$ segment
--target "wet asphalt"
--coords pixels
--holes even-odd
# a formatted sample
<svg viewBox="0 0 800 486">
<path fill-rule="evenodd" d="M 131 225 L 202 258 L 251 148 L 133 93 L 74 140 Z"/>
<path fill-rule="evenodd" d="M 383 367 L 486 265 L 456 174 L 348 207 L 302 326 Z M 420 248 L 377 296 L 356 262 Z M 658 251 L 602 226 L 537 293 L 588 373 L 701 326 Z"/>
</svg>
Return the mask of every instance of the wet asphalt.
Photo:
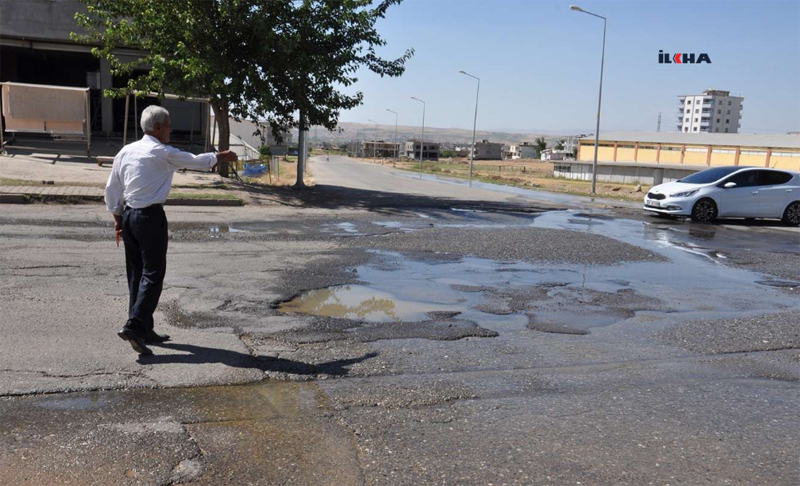
<svg viewBox="0 0 800 486">
<path fill-rule="evenodd" d="M 139 359 L 112 334 L 126 308 L 123 256 L 113 245 L 108 217 L 96 206 L 16 206 L 0 215 L 0 265 L 3 269 L 3 341 L 0 345 L 0 483 L 11 484 L 557 484 L 797 484 L 799 467 L 800 289 L 800 239 L 797 232 L 764 222 L 705 225 L 646 217 L 628 204 L 516 191 L 502 192 L 422 180 L 384 168 L 335 159 L 312 166 L 319 186 L 307 194 L 275 193 L 276 205 L 240 208 L 169 209 L 171 238 L 168 276 L 156 326 L 176 339 Z"/>
</svg>

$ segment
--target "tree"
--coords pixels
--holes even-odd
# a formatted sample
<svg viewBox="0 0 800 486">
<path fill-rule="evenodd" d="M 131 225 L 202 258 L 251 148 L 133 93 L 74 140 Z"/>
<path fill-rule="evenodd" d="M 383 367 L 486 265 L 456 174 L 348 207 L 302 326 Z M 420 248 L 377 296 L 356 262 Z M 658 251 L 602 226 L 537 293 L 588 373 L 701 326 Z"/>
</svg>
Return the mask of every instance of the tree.
<svg viewBox="0 0 800 486">
<path fill-rule="evenodd" d="M 120 97 L 137 92 L 173 93 L 178 95 L 208 98 L 219 126 L 220 150 L 229 149 L 229 128 L 228 117 L 232 108 L 241 112 L 242 99 L 241 78 L 250 74 L 241 70 L 242 58 L 252 53 L 253 49 L 246 47 L 254 43 L 252 18 L 249 14 L 252 2 L 233 0 L 191 1 L 127 0 L 81 0 L 87 7 L 87 14 L 75 13 L 77 24 L 85 29 L 86 34 L 71 33 L 76 41 L 99 44 L 91 50 L 95 56 L 108 59 L 114 76 L 132 76 L 135 70 L 146 70 L 145 74 L 131 77 L 126 86 L 118 90 L 106 90 L 105 96 Z M 139 49 L 144 53 L 143 57 L 126 62 L 115 55 L 115 48 L 122 46 Z M 221 163 L 220 174 L 227 176 L 228 165 Z"/>
<path fill-rule="evenodd" d="M 542 152 L 547 149 L 547 144 L 545 138 L 542 136 L 535 140 L 535 142 L 537 154 L 541 155 Z"/>
<path fill-rule="evenodd" d="M 253 92 L 269 91 L 271 96 L 264 105 L 255 104 L 254 111 L 269 123 L 273 131 L 297 127 L 302 134 L 309 126 L 319 125 L 331 130 L 336 129 L 341 111 L 356 107 L 363 102 L 363 93 L 345 94 L 337 89 L 351 86 L 358 81 L 355 74 L 359 68 L 364 67 L 381 76 L 400 76 L 405 71 L 405 63 L 413 54 L 413 49 L 409 49 L 399 58 L 392 60 L 380 59 L 375 49 L 387 43 L 378 33 L 374 24 L 384 17 L 388 8 L 403 0 L 381 0 L 372 8 L 373 0 L 305 0 L 301 2 L 266 0 L 268 7 L 261 14 L 270 16 L 277 21 L 279 30 L 261 45 L 262 51 L 252 59 L 257 71 L 263 75 L 250 81 Z M 303 164 L 298 164 L 296 187 L 303 187 Z M 286 63 L 275 63 L 275 53 Z"/>
<path fill-rule="evenodd" d="M 403 0 L 383 0 L 372 8 L 373 0 L 80 0 L 87 5 L 87 14 L 77 13 L 75 18 L 86 34 L 71 34 L 75 40 L 99 44 L 92 51 L 96 56 L 109 59 L 114 76 L 130 76 L 138 69 L 149 69 L 145 74 L 131 78 L 123 89 L 106 91 L 106 96 L 124 96 L 133 92 L 156 92 L 209 98 L 219 127 L 220 150 L 227 150 L 229 143 L 229 117 L 257 122 L 267 120 L 276 139 L 280 141 L 282 132 L 291 128 L 304 129 L 313 124 L 335 129 L 340 111 L 361 105 L 363 94 L 344 95 L 333 86 L 347 87 L 358 81 L 354 74 L 362 65 L 380 75 L 399 76 L 414 50 L 409 50 L 398 59 L 389 61 L 379 58 L 374 49 L 386 44 L 376 31 L 375 24 L 392 4 L 398 4 Z M 140 59 L 124 62 L 113 51 L 121 46 L 139 49 L 145 53 Z M 220 173 L 227 176 L 227 165 L 221 164 Z M 298 173 L 298 185 L 302 185 L 302 168 Z"/>
<path fill-rule="evenodd" d="M 265 144 L 264 144 L 259 147 L 259 154 L 262 159 L 269 159 L 271 156 L 271 149 L 269 145 Z"/>
<path fill-rule="evenodd" d="M 556 146 L 555 147 L 556 150 L 563 150 L 564 148 L 564 140 L 559 140 Z"/>
</svg>

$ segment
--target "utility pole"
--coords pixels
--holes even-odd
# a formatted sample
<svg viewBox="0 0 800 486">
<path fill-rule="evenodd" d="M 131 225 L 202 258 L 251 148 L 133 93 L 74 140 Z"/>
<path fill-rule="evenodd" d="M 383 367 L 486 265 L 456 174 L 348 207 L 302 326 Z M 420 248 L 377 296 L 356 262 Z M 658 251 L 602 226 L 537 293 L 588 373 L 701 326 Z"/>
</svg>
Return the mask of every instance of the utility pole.
<svg viewBox="0 0 800 486">
<path fill-rule="evenodd" d="M 394 114 L 396 119 L 394 135 L 394 152 L 393 167 L 396 167 L 396 163 L 398 154 L 399 147 L 399 143 L 397 139 L 397 135 L 398 113 L 392 110 L 388 109 L 386 110 Z"/>
<path fill-rule="evenodd" d="M 660 111 L 658 117 L 657 132 L 660 132 L 661 128 L 661 113 Z"/>
<path fill-rule="evenodd" d="M 424 151 L 424 135 L 425 119 L 426 103 L 422 100 L 415 97 L 410 98 L 423 104 L 422 129 L 422 134 L 420 144 L 420 160 L 419 167 L 420 179 L 422 179 L 422 171 Z"/>
</svg>

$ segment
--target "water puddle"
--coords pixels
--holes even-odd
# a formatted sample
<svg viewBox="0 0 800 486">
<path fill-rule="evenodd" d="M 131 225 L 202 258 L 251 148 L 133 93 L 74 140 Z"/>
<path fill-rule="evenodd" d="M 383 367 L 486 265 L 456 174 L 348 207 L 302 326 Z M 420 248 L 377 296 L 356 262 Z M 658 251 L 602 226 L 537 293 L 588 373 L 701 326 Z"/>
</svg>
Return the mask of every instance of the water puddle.
<svg viewBox="0 0 800 486">
<path fill-rule="evenodd" d="M 388 292 L 360 285 L 346 285 L 308 291 L 293 299 L 280 305 L 279 311 L 349 319 L 367 322 L 412 322 L 430 320 L 431 313 L 442 312 L 458 314 L 461 310 L 455 305 L 449 305 L 438 302 L 406 300 Z"/>
<path fill-rule="evenodd" d="M 229 225 L 221 225 L 217 226 L 210 226 L 209 228 L 210 238 L 220 238 L 221 235 L 228 234 L 247 233 L 246 230 L 239 229 Z"/>
<path fill-rule="evenodd" d="M 95 410 L 103 408 L 110 405 L 109 396 L 93 393 L 81 396 L 49 396 L 43 397 L 35 402 L 36 407 L 55 410 Z"/>
<path fill-rule="evenodd" d="M 526 327 L 537 331 L 585 334 L 592 328 L 609 326 L 635 317 L 637 312 L 681 314 L 687 319 L 718 319 L 799 307 L 794 299 L 770 288 L 793 286 L 794 282 L 766 281 L 759 274 L 718 264 L 726 255 L 666 226 L 639 221 L 615 219 L 607 215 L 577 214 L 568 211 L 547 213 L 526 222 L 527 226 L 577 230 L 596 233 L 650 249 L 669 258 L 669 262 L 639 262 L 620 265 L 539 264 L 504 262 L 468 257 L 453 261 L 416 261 L 394 252 L 375 251 L 378 262 L 356 268 L 360 285 L 347 285 L 309 291 L 280 306 L 280 311 L 348 319 L 355 321 L 400 323 L 436 320 L 438 313 L 457 313 L 457 320 L 469 321 L 496 331 Z M 508 305 L 516 291 L 522 304 Z"/>
</svg>

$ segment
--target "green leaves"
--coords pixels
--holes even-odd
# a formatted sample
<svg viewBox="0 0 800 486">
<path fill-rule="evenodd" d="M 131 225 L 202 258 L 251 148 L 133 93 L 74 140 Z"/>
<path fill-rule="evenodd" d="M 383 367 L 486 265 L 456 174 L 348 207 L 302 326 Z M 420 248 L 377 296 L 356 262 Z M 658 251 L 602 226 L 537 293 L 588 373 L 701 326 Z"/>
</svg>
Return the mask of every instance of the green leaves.
<svg viewBox="0 0 800 486">
<path fill-rule="evenodd" d="M 386 43 L 376 30 L 376 21 L 385 17 L 389 8 L 402 0 L 381 0 L 374 7 L 372 0 L 80 0 L 87 5 L 87 13 L 75 15 L 77 24 L 87 32 L 83 35 L 71 34 L 76 41 L 94 44 L 93 55 L 109 59 L 114 76 L 130 77 L 126 86 L 115 93 L 118 97 L 134 91 L 166 93 L 210 98 L 218 117 L 230 115 L 238 119 L 267 120 L 275 135 L 292 127 L 320 125 L 334 131 L 341 111 L 360 105 L 364 98 L 360 91 L 350 96 L 338 90 L 356 84 L 355 72 L 363 66 L 381 76 L 401 76 L 414 51 L 410 49 L 397 59 L 383 59 L 375 51 Z M 138 59 L 120 58 L 118 48 L 142 49 L 142 57 Z M 296 115 L 302 109 L 304 120 L 297 120 Z"/>
</svg>

